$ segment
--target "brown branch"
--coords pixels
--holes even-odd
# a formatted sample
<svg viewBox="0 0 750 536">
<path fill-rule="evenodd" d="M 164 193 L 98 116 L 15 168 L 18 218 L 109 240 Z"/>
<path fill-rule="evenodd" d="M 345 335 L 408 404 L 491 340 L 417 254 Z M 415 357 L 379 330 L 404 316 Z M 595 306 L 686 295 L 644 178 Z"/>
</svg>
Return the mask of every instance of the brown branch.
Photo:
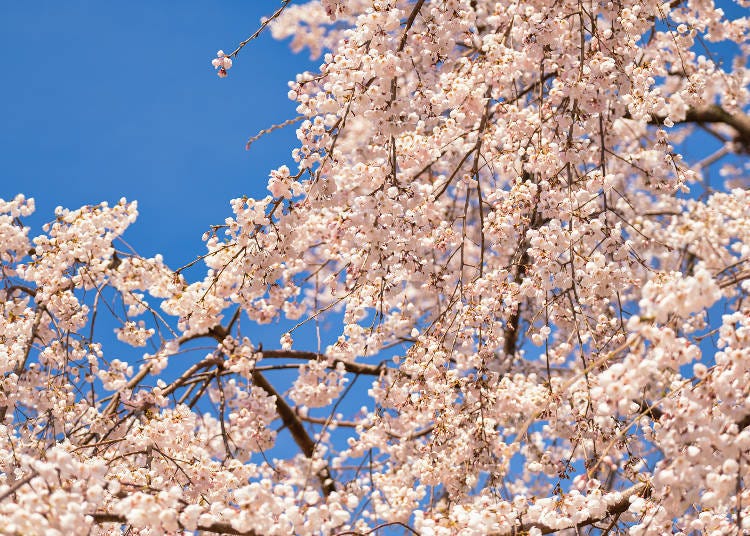
<svg viewBox="0 0 750 536">
<path fill-rule="evenodd" d="M 289 350 L 263 350 L 259 352 L 263 358 L 284 358 L 293 359 L 316 360 L 326 360 L 326 355 L 312 352 Z M 381 365 L 372 365 L 356 363 L 337 359 L 333 359 L 333 365 L 341 363 L 347 372 L 366 375 L 377 376 L 381 374 L 385 367 Z"/>
<path fill-rule="evenodd" d="M 6 295 L 8 296 L 12 295 L 15 291 L 20 291 L 32 297 L 35 297 L 37 292 L 35 289 L 22 285 L 11 285 L 5 289 Z"/>
<path fill-rule="evenodd" d="M 34 478 L 39 474 L 35 470 L 31 470 L 33 471 L 28 475 L 22 479 L 16 482 L 7 490 L 0 496 L 0 502 L 4 500 L 15 493 L 19 489 L 30 482 Z"/>
<path fill-rule="evenodd" d="M 240 43 L 235 50 L 225 56 L 230 58 L 237 57 L 240 50 L 250 42 L 258 37 L 269 24 L 275 19 L 281 15 L 291 1 L 292 0 L 282 0 L 282 5 L 269 17 L 263 19 L 259 28 L 249 37 Z"/>
<path fill-rule="evenodd" d="M 295 412 L 283 398 L 259 371 L 254 370 L 252 374 L 253 383 L 275 398 L 277 412 L 283 423 L 289 430 L 295 442 L 306 457 L 311 459 L 314 457 L 316 444 L 309 435 Z M 335 485 L 327 467 L 325 467 L 318 474 L 323 491 L 326 496 L 335 491 Z"/>
<path fill-rule="evenodd" d="M 316 444 L 305 429 L 303 423 L 293 409 L 276 390 L 260 371 L 254 370 L 252 374 L 253 383 L 275 398 L 277 412 L 284 426 L 289 429 L 293 439 L 305 456 L 311 459 L 314 457 Z M 203 337 L 209 337 L 220 343 L 230 334 L 232 327 L 239 317 L 240 310 L 238 307 L 226 327 L 219 324 L 202 333 L 180 338 L 177 342 L 181 345 L 189 341 Z M 309 352 L 286 350 L 260 350 L 261 356 L 271 358 L 284 358 L 314 360 L 325 359 L 324 355 L 313 352 Z M 382 366 L 361 364 L 338 360 L 334 360 L 334 364 L 342 363 L 347 371 L 355 374 L 380 375 L 383 370 Z M 178 388 L 186 383 L 196 371 L 215 363 L 215 359 L 206 359 L 195 364 L 167 388 L 168 393 L 174 392 Z M 329 469 L 325 467 L 318 474 L 324 494 L 328 495 L 336 490 L 334 481 L 331 477 Z M 151 370 L 150 363 L 142 367 L 140 371 L 128 383 L 128 388 L 133 389 Z M 102 414 L 107 415 L 115 411 L 120 402 L 119 392 L 117 393 Z M 88 442 L 95 438 L 90 433 L 84 442 Z M 231 534 L 242 534 L 236 531 Z"/>
<path fill-rule="evenodd" d="M 739 113 L 735 114 L 730 113 L 720 106 L 716 104 L 690 108 L 687 113 L 685 120 L 686 122 L 705 123 L 723 123 L 730 126 L 736 130 L 738 134 L 735 140 L 742 144 L 746 150 L 750 147 L 750 117 L 744 114 Z"/>
<path fill-rule="evenodd" d="M 519 526 L 515 526 L 508 531 L 492 533 L 491 536 L 519 536 L 522 534 L 527 534 L 531 529 L 535 528 L 540 530 L 542 534 L 551 534 L 565 530 L 582 528 L 606 519 L 607 517 L 619 515 L 627 511 L 630 505 L 630 499 L 634 496 L 646 497 L 650 494 L 651 486 L 647 483 L 644 482 L 634 485 L 620 493 L 621 497 L 615 502 L 611 504 L 602 515 L 592 515 L 585 519 L 577 523 L 565 527 L 555 528 L 549 526 L 542 523 L 523 523 Z"/>
<path fill-rule="evenodd" d="M 508 318 L 504 332 L 504 345 L 503 349 L 505 356 L 513 361 L 517 348 L 521 315 L 521 302 L 520 300 L 514 313 Z M 522 236 L 522 240 L 520 245 L 521 253 L 517 268 L 513 278 L 515 283 L 520 286 L 528 271 L 530 261 L 530 257 L 528 251 L 528 240 L 525 238 L 528 231 L 525 231 Z M 535 209 L 531 217 L 530 229 L 539 229 L 544 222 Z"/>
<path fill-rule="evenodd" d="M 290 126 L 296 123 L 301 121 L 307 117 L 303 115 L 298 115 L 300 116 L 295 117 L 261 130 L 254 136 L 248 139 L 248 140 L 244 149 L 249 150 L 251 145 L 257 141 L 265 135 L 285 127 Z"/>
<path fill-rule="evenodd" d="M 650 404 L 645 400 L 634 400 L 634 402 L 638 403 L 637 413 L 642 414 L 650 418 L 655 421 L 658 421 L 663 415 L 663 411 L 654 404 Z"/>
<path fill-rule="evenodd" d="M 315 451 L 315 443 L 309 435 L 295 412 L 259 370 L 253 370 L 252 375 L 253 383 L 275 398 L 277 412 L 283 423 L 289 430 L 293 438 L 305 456 L 312 459 Z M 199 337 L 210 337 L 221 343 L 229 334 L 233 325 L 239 318 L 239 307 L 226 327 L 219 324 L 211 328 L 206 332 L 188 337 L 180 340 L 180 344 Z M 308 359 L 318 359 L 322 356 L 313 352 L 299 352 L 279 350 L 275 351 L 260 351 L 261 355 L 267 357 L 290 357 Z M 327 496 L 335 490 L 335 485 L 327 467 L 318 473 L 323 491 Z M 372 369 L 377 368 L 379 374 L 381 368 L 368 365 L 349 364 L 352 372 L 361 371 L 360 373 L 373 373 Z M 187 379 L 180 378 L 183 382 Z"/>
<path fill-rule="evenodd" d="M 503 350 L 507 359 L 513 360 L 517 349 L 520 319 L 521 302 L 519 301 L 517 308 L 507 320 L 504 332 L 504 343 Z M 515 283 L 520 284 L 526 275 L 529 259 L 526 241 L 525 238 L 522 246 L 524 249 L 520 259 L 517 271 L 514 278 Z"/>
<path fill-rule="evenodd" d="M 219 522 L 208 525 L 197 524 L 197 531 L 234 535 L 235 536 L 256 536 L 259 534 L 253 530 L 247 531 L 241 531 L 234 529 L 230 523 L 224 523 Z M 95 524 L 110 523 L 116 523 L 124 525 L 128 525 L 128 521 L 124 515 L 102 512 L 97 512 L 89 515 L 93 518 Z"/>
<path fill-rule="evenodd" d="M 24 357 L 16 365 L 13 373 L 20 377 L 24 371 L 30 355 L 34 342 L 38 336 L 38 332 L 41 322 L 42 315 L 46 313 L 52 318 L 52 316 L 43 304 L 39 304 L 36 310 L 30 335 L 24 351 Z M 15 401 L 10 404 L 11 405 L 0 406 L 0 422 L 4 421 L 7 412 L 10 407 L 15 407 Z"/>
<path fill-rule="evenodd" d="M 296 413 L 299 419 L 305 422 L 327 426 L 334 423 L 338 427 L 342 427 L 355 428 L 361 425 L 361 423 L 352 421 L 346 421 L 329 418 L 319 418 L 299 415 L 299 413 Z"/>
<path fill-rule="evenodd" d="M 678 123 L 695 123 L 700 125 L 707 124 L 724 124 L 733 128 L 737 133 L 734 139 L 735 142 L 740 144 L 745 152 L 750 152 L 750 117 L 743 113 L 731 113 L 727 111 L 719 105 L 715 104 L 692 107 L 688 109 L 685 119 Z M 650 124 L 658 125 L 662 125 L 666 118 L 657 116 L 651 119 Z M 630 114 L 626 113 L 624 117 L 629 118 Z"/>
<path fill-rule="evenodd" d="M 731 286 L 739 284 L 741 282 L 750 278 L 750 270 L 746 270 L 735 274 L 730 274 L 727 278 L 720 281 L 718 286 L 723 289 Z"/>
<path fill-rule="evenodd" d="M 411 12 L 406 22 L 405 28 L 400 41 L 398 52 L 403 51 L 407 40 L 408 33 L 424 3 L 424 0 L 418 0 Z"/>
<path fill-rule="evenodd" d="M 750 426 L 750 414 L 748 414 L 739 421 L 737 423 L 739 430 L 741 431 Z"/>
</svg>

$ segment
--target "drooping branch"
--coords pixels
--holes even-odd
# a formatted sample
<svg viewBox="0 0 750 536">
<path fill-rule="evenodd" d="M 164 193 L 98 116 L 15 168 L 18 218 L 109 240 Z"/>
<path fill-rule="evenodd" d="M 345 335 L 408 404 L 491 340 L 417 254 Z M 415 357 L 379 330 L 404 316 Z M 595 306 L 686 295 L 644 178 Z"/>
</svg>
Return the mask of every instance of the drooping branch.
<svg viewBox="0 0 750 536">
<path fill-rule="evenodd" d="M 513 359 L 517 349 L 519 331 L 521 316 L 521 303 L 519 303 L 517 308 L 511 315 L 507 321 L 504 333 L 504 345 L 503 350 L 507 359 Z M 529 262 L 529 258 L 526 246 L 526 241 L 524 240 L 522 246 L 523 250 L 514 279 L 514 282 L 520 285 L 520 283 L 526 275 L 527 266 Z"/>
<path fill-rule="evenodd" d="M 418 0 L 414 6 L 406 22 L 404 30 L 399 43 L 398 51 L 401 52 L 404 48 L 408 37 L 408 33 L 424 3 L 424 0 Z"/>
<path fill-rule="evenodd" d="M 303 424 L 295 412 L 259 370 L 253 370 L 252 375 L 253 383 L 275 398 L 276 410 L 284 425 L 290 432 L 295 442 L 306 457 L 312 459 L 315 451 L 315 443 L 305 429 Z M 198 336 L 207 336 L 213 338 L 220 343 L 228 336 L 234 323 L 238 317 L 239 308 L 226 327 L 219 325 L 214 326 L 205 333 Z M 334 482 L 327 467 L 317 473 L 324 493 L 328 495 L 336 489 Z M 300 353 L 288 351 L 264 351 L 260 354 L 269 357 L 290 357 Z M 319 359 L 319 355 L 312 352 L 303 352 L 305 359 Z"/>
<path fill-rule="evenodd" d="M 504 332 L 504 346 L 503 350 L 508 359 L 513 359 L 517 350 L 520 324 L 521 320 L 521 301 L 518 306 L 508 319 L 506 325 Z M 513 279 L 515 284 L 520 286 L 523 280 L 527 276 L 530 260 L 528 249 L 529 245 L 525 232 L 519 246 L 519 251 L 520 255 L 516 270 Z M 535 209 L 531 216 L 530 229 L 537 229 L 545 222 Z M 525 175 L 525 180 L 530 180 L 531 176 Z"/>
<path fill-rule="evenodd" d="M 250 36 L 241 42 L 239 44 L 231 53 L 227 54 L 227 57 L 237 57 L 241 49 L 253 40 L 259 37 L 260 35 L 270 23 L 281 15 L 287 7 L 291 0 L 282 0 L 281 6 L 270 16 L 263 19 L 258 29 Z"/>
<path fill-rule="evenodd" d="M 233 535 L 234 536 L 256 536 L 259 534 L 253 530 L 245 531 L 240 531 L 232 527 L 231 523 L 217 523 L 207 525 L 198 524 L 196 528 L 199 531 Z M 124 515 L 101 512 L 91 513 L 89 517 L 93 518 L 95 524 L 112 523 L 116 523 L 124 525 L 128 525 L 129 523 Z"/>
<path fill-rule="evenodd" d="M 312 459 L 314 456 L 316 444 L 309 435 L 295 412 L 264 376 L 260 371 L 253 371 L 252 376 L 253 383 L 265 391 L 270 395 L 275 397 L 277 411 L 283 423 L 289 430 L 295 442 L 300 448 L 306 457 Z M 334 482 L 327 467 L 325 467 L 318 474 L 323 491 L 327 495 L 336 490 Z"/>
<path fill-rule="evenodd" d="M 599 515 L 592 515 L 585 519 L 577 523 L 555 528 L 545 524 L 533 522 L 527 523 L 522 522 L 520 526 L 515 526 L 509 531 L 492 533 L 492 536 L 519 536 L 523 534 L 527 534 L 530 530 L 535 528 L 540 530 L 542 534 L 552 534 L 566 530 L 573 529 L 579 529 L 604 520 L 609 517 L 619 515 L 627 511 L 631 503 L 631 498 L 636 496 L 645 497 L 649 495 L 651 490 L 651 485 L 645 482 L 640 482 L 621 492 L 619 498 L 608 506 L 603 514 Z"/>
</svg>

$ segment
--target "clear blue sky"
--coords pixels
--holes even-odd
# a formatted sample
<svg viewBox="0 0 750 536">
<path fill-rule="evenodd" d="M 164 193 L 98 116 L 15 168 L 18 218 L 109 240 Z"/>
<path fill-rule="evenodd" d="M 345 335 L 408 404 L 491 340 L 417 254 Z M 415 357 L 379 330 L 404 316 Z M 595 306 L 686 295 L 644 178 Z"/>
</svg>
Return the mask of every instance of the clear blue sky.
<svg viewBox="0 0 750 536">
<path fill-rule="evenodd" d="M 307 55 L 293 55 L 286 44 L 272 40 L 269 32 L 243 50 L 226 80 L 218 79 L 210 63 L 218 50 L 232 51 L 237 43 L 257 29 L 260 17 L 270 14 L 279 6 L 278 0 L 224 1 L 220 2 L 135 0 L 130 2 L 45 0 L 37 2 L 2 2 L 0 9 L 0 53 L 5 70 L 0 90 L 0 198 L 8 199 L 21 192 L 37 200 L 33 234 L 41 232 L 38 224 L 52 219 L 55 205 L 73 208 L 102 201 L 116 202 L 122 196 L 139 201 L 140 218 L 125 237 L 141 254 L 163 253 L 168 264 L 175 268 L 204 252 L 200 238 L 209 225 L 222 222 L 230 213 L 228 200 L 244 195 L 263 196 L 269 170 L 288 161 L 296 140 L 293 127 L 259 141 L 250 151 L 244 151 L 245 140 L 261 129 L 296 115 L 293 104 L 286 98 L 287 83 L 297 72 L 314 67 Z"/>
</svg>

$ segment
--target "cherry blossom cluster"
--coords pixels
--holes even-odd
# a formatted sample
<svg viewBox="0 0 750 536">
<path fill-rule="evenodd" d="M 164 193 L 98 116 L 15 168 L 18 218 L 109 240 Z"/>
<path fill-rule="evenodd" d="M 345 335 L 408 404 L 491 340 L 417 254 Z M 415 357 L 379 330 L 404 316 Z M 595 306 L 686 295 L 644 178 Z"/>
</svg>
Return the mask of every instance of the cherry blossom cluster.
<svg viewBox="0 0 750 536">
<path fill-rule="evenodd" d="M 137 217 L 137 204 L 125 201 L 57 211 L 39 233 L 24 224 L 35 208 L 32 199 L 0 200 L 0 429 L 0 526 L 13 534 L 363 534 L 396 529 L 425 535 L 598 534 L 736 534 L 750 532 L 750 193 L 741 187 L 750 151 L 750 20 L 710 1 L 654 1 L 324 0 L 283 6 L 267 23 L 275 36 L 322 59 L 318 71 L 298 74 L 288 86 L 299 116 L 292 164 L 269 171 L 266 197 L 233 199 L 227 218 L 205 235 L 205 252 L 184 268 L 171 268 L 161 256 L 139 257 L 120 239 Z M 212 63 L 223 78 L 233 61 L 220 51 Z"/>
<path fill-rule="evenodd" d="M 211 62 L 213 67 L 217 70 L 217 74 L 220 78 L 224 78 L 228 76 L 228 71 L 232 66 L 232 59 L 226 55 L 222 49 L 217 52 L 217 57 Z"/>
</svg>

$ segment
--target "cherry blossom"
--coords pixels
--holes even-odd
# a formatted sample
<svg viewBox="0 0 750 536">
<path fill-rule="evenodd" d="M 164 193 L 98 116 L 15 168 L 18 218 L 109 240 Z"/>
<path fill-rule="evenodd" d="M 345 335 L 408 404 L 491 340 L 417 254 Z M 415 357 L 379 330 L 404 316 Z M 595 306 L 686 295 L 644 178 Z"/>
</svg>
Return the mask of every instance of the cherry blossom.
<svg viewBox="0 0 750 536">
<path fill-rule="evenodd" d="M 227 217 L 204 235 L 205 249 L 186 267 L 170 267 L 168 258 L 138 256 L 121 239 L 138 216 L 134 201 L 57 210 L 41 231 L 25 225 L 35 203 L 21 195 L 0 202 L 0 416 L 0 527 L 12 534 L 368 534 L 397 531 L 423 535 L 600 534 L 740 534 L 750 532 L 750 196 L 748 192 L 750 19 L 740 7 L 702 2 L 622 2 L 444 0 L 324 0 L 293 4 L 286 0 L 232 54 L 219 53 L 212 63 L 223 78 L 241 50 L 264 30 L 321 60 L 318 71 L 293 74 L 287 92 L 299 115 L 263 132 L 295 125 L 298 143 L 289 150 L 294 163 L 268 170 L 267 195 L 230 200 Z"/>
<path fill-rule="evenodd" d="M 220 50 L 217 53 L 217 58 L 213 59 L 211 63 L 216 70 L 217 68 L 217 73 L 220 78 L 224 78 L 228 75 L 228 71 L 232 66 L 232 60 L 229 56 L 225 55 L 224 51 Z"/>
</svg>

